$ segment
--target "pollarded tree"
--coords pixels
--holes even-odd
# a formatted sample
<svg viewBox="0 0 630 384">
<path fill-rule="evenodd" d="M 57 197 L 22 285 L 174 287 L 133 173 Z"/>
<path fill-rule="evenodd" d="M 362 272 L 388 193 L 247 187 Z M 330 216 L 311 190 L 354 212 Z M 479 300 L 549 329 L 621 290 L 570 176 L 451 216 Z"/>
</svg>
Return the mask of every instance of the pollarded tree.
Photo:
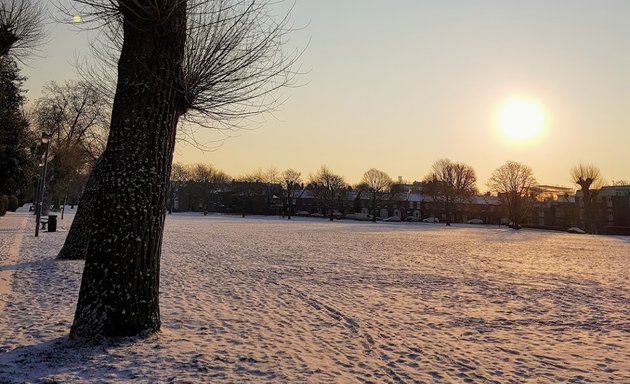
<svg viewBox="0 0 630 384">
<path fill-rule="evenodd" d="M 602 181 L 599 168 L 592 165 L 578 164 L 572 168 L 570 174 L 573 181 L 581 187 L 582 195 L 584 203 L 584 208 L 585 218 L 584 222 L 585 226 L 585 230 L 589 233 L 597 233 L 596 212 L 595 205 L 597 197 L 597 189 L 595 190 L 591 189 L 592 187 L 599 188 L 599 185 Z"/>
<path fill-rule="evenodd" d="M 180 78 L 178 102 L 182 110 L 179 115 L 178 135 L 190 136 L 189 128 L 191 124 L 212 128 L 222 127 L 235 128 L 235 122 L 252 115 L 272 110 L 278 103 L 277 99 L 271 97 L 276 90 L 291 83 L 294 75 L 291 68 L 298 56 L 294 53 L 287 56 L 282 50 L 287 32 L 288 17 L 276 22 L 267 11 L 271 3 L 266 0 L 186 0 L 186 39 L 181 70 L 163 68 L 172 73 L 172 78 Z M 107 98 L 113 98 L 117 92 L 118 56 L 122 57 L 125 35 L 124 23 L 119 23 L 122 14 L 120 10 L 129 6 L 126 1 L 112 2 L 105 0 L 73 0 L 88 7 L 93 13 L 84 14 L 84 21 L 92 19 L 103 24 L 101 44 L 96 44 L 93 51 L 99 65 L 94 67 L 82 67 L 84 78 L 99 89 L 100 93 Z M 59 257 L 66 259 L 83 259 L 86 255 L 86 245 L 90 238 L 91 212 L 100 204 L 87 188 L 74 221 Z M 162 15 L 152 22 L 158 23 L 165 11 L 182 0 L 167 0 L 159 4 L 147 3 L 143 12 L 148 19 L 152 13 Z M 149 81 L 162 81 L 158 75 L 153 75 Z M 144 3 L 132 0 L 130 5 Z"/>
<path fill-rule="evenodd" d="M 323 206 L 325 215 L 327 211 L 330 213 L 330 221 L 333 221 L 334 217 L 334 211 L 338 204 L 339 200 L 347 185 L 343 177 L 334 173 L 328 168 L 326 166 L 322 166 L 317 172 L 309 177 L 313 193 L 315 197 Z"/>
<path fill-rule="evenodd" d="M 45 35 L 43 9 L 40 0 L 0 0 L 0 58 L 10 54 L 19 60 L 24 57 L 28 56 L 42 41 Z"/>
<path fill-rule="evenodd" d="M 359 185 L 359 189 L 367 194 L 370 198 L 372 211 L 372 221 L 376 223 L 376 213 L 377 203 L 378 203 L 386 199 L 390 193 L 393 181 L 388 174 L 374 168 L 372 168 L 365 172 Z"/>
<path fill-rule="evenodd" d="M 301 174 L 300 172 L 292 169 L 287 169 L 281 174 L 283 189 L 285 195 L 283 200 L 284 210 L 287 215 L 287 217 L 290 221 L 293 211 L 293 200 L 295 191 L 299 188 L 302 181 Z"/>
<path fill-rule="evenodd" d="M 467 200 L 477 192 L 476 185 L 476 175 L 474 169 L 470 166 L 466 164 L 452 162 L 448 159 L 440 159 L 433 164 L 431 173 L 425 177 L 425 181 L 428 193 L 433 197 L 434 201 L 438 201 L 443 203 L 446 217 L 446 225 L 449 226 L 453 218 L 453 211 L 456 204 Z"/>
<path fill-rule="evenodd" d="M 86 248 L 79 244 L 73 251 L 86 259 L 71 336 L 122 336 L 152 333 L 160 328 L 159 301 L 160 256 L 167 195 L 178 121 L 187 113 L 210 124 L 213 119 L 239 118 L 260 111 L 258 99 L 285 85 L 294 57 L 285 57 L 281 50 L 286 32 L 286 18 L 277 23 L 269 15 L 267 2 L 216 0 L 74 0 L 88 7 L 84 20 L 95 19 L 103 23 L 118 23 L 121 41 L 117 80 L 107 144 L 88 181 L 77 216 L 86 215 L 85 227 L 80 230 L 88 239 Z"/>
<path fill-rule="evenodd" d="M 509 218 L 513 224 L 513 228 L 518 228 L 525 217 L 530 207 L 528 203 L 531 198 L 537 183 L 531 168 L 523 164 L 513 161 L 509 161 L 494 171 L 488 183 L 490 189 L 496 192 L 502 204 L 506 207 Z"/>
</svg>

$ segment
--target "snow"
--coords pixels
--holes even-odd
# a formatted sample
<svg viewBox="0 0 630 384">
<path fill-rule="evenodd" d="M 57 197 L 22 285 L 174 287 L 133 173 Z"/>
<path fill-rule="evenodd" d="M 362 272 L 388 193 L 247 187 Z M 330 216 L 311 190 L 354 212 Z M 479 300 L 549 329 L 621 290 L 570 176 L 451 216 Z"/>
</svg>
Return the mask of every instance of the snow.
<svg viewBox="0 0 630 384">
<path fill-rule="evenodd" d="M 58 232 L 33 237 L 33 214 L 11 213 L 0 219 L 0 275 L 4 308 L 0 315 L 0 373 L 0 382 L 117 382 L 308 383 L 557 382 L 630 382 L 630 296 L 629 277 L 630 237 L 593 236 L 523 229 L 519 231 L 490 226 L 454 225 L 450 227 L 421 223 L 371 223 L 303 218 L 284 220 L 277 218 L 183 215 L 167 215 L 162 257 L 161 288 L 162 332 L 144 339 L 109 340 L 96 344 L 67 340 L 77 298 L 83 261 L 55 261 L 73 215 L 58 221 Z"/>
</svg>

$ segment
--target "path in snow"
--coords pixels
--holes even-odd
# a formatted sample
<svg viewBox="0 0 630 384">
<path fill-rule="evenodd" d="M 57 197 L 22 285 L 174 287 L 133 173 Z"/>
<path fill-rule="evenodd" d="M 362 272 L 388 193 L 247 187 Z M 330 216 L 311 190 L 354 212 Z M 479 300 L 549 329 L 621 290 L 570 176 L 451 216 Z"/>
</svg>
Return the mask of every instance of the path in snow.
<svg viewBox="0 0 630 384">
<path fill-rule="evenodd" d="M 53 260 L 62 243 L 68 222 L 61 224 L 62 232 L 24 237 L 5 313 L 0 314 L 0 348 L 8 351 L 0 357 L 0 380 L 56 380 L 60 382 L 142 381 L 149 377 L 158 382 L 372 382 L 376 383 L 457 382 L 630 382 L 630 296 L 628 264 L 630 245 L 628 238 L 584 236 L 550 232 L 463 226 L 450 228 L 415 223 L 383 224 L 225 217 L 173 215 L 167 218 L 161 277 L 162 333 L 147 339 L 106 343 L 94 346 L 76 345 L 66 339 L 78 291 L 82 262 Z"/>
<path fill-rule="evenodd" d="M 24 234 L 26 230 L 27 217 L 26 214 L 10 214 L 0 219 L 0 313 L 4 312 L 5 302 L 11 290 L 11 279 L 13 274 L 12 269 L 8 267 L 16 263 Z"/>
</svg>

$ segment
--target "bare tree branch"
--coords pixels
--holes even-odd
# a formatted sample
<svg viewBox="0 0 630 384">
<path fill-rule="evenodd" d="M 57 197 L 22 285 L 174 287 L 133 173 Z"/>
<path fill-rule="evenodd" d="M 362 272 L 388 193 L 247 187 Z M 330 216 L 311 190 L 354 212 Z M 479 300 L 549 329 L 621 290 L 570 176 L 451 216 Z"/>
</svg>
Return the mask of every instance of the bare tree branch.
<svg viewBox="0 0 630 384">
<path fill-rule="evenodd" d="M 38 46 L 44 40 L 45 34 L 43 9 L 39 0 L 0 0 L 0 57 L 11 54 L 19 60 L 29 56 Z"/>
<path fill-rule="evenodd" d="M 184 99 L 181 106 L 183 113 L 182 120 L 206 128 L 225 130 L 241 129 L 240 123 L 248 117 L 275 110 L 284 100 L 274 95 L 281 88 L 293 85 L 298 72 L 293 69 L 302 52 L 296 51 L 288 53 L 283 51 L 288 35 L 294 29 L 289 26 L 289 10 L 278 22 L 272 17 L 270 9 L 274 2 L 266 0 L 188 0 L 187 35 L 183 67 Z M 95 62 L 78 62 L 79 73 L 88 81 L 98 85 L 98 89 L 109 98 L 114 98 L 117 59 L 123 40 L 120 24 L 120 8 L 111 0 L 74 0 L 79 3 L 90 7 L 87 14 L 107 23 L 98 36 L 91 44 Z M 165 12 L 160 7 L 161 1 L 156 1 L 153 12 Z M 156 81 L 163 81 L 156 76 Z M 135 10 L 140 13 L 148 11 Z"/>
</svg>

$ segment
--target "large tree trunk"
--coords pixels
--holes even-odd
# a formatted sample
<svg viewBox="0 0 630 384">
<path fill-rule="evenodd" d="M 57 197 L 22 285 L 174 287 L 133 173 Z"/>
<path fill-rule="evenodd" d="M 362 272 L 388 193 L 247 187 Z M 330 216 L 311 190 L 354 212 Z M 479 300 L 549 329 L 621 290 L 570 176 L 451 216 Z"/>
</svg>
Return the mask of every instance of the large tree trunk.
<svg viewBox="0 0 630 384">
<path fill-rule="evenodd" d="M 71 336 L 102 336 L 113 337 L 152 333 L 160 328 L 159 299 L 159 283 L 161 246 L 167 196 L 177 123 L 183 109 L 182 59 L 184 50 L 186 21 L 186 2 L 181 2 L 175 11 L 159 23 L 149 18 L 137 20 L 131 10 L 123 14 L 124 41 L 118 66 L 118 84 L 112 112 L 112 119 L 107 146 L 89 181 L 89 188 L 95 191 L 91 215 L 91 224 L 84 271 Z"/>
<path fill-rule="evenodd" d="M 91 197 L 96 192 L 92 190 L 99 184 L 91 181 L 92 177 L 97 177 L 94 172 L 90 177 L 85 190 L 83 194 L 72 224 L 62 248 L 57 257 L 61 259 L 72 260 L 81 260 L 85 259 L 91 232 L 91 220 L 96 208 Z"/>
</svg>

